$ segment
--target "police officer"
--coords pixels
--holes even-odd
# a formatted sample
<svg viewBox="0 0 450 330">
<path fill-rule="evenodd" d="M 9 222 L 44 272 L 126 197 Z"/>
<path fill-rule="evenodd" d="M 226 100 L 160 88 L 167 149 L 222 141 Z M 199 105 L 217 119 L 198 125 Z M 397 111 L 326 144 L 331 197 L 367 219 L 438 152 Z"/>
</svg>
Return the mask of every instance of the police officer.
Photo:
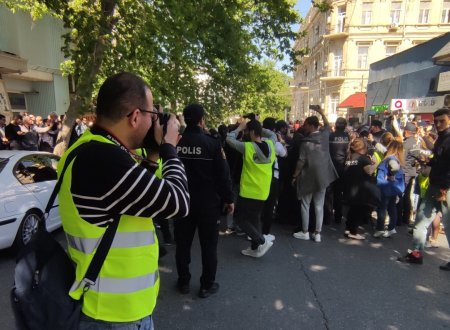
<svg viewBox="0 0 450 330">
<path fill-rule="evenodd" d="M 234 211 L 232 186 L 228 164 L 219 140 L 204 133 L 205 122 L 203 106 L 198 104 L 190 104 L 182 111 L 187 126 L 177 147 L 178 154 L 186 169 L 191 200 L 190 214 L 185 218 L 174 221 L 174 231 L 176 243 L 176 263 L 178 275 L 177 288 L 183 295 L 190 292 L 189 284 L 191 276 L 189 271 L 190 257 L 190 251 L 196 228 L 198 228 L 198 234 L 201 248 L 203 269 L 201 274 L 199 297 L 204 298 L 218 291 L 219 285 L 215 280 L 217 265 L 217 249 L 220 213 L 225 204 L 229 213 Z"/>
</svg>

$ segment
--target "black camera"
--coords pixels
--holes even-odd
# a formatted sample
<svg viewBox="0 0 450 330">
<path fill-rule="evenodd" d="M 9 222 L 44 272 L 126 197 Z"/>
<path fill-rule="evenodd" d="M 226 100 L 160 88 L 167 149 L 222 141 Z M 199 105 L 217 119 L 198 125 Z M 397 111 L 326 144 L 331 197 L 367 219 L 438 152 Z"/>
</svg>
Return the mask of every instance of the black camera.
<svg viewBox="0 0 450 330">
<path fill-rule="evenodd" d="M 143 142 L 143 146 L 141 147 L 146 148 L 152 150 L 159 150 L 159 143 L 155 140 L 154 133 L 154 129 L 155 125 L 153 123 L 151 127 L 145 137 Z M 158 113 L 158 119 L 157 119 L 162 127 L 163 131 L 163 137 L 164 137 L 167 131 L 167 124 L 170 118 L 170 113 L 166 113 L 162 112 L 163 113 Z"/>
<path fill-rule="evenodd" d="M 309 109 L 317 111 L 318 110 L 320 110 L 320 105 L 309 105 Z"/>
</svg>

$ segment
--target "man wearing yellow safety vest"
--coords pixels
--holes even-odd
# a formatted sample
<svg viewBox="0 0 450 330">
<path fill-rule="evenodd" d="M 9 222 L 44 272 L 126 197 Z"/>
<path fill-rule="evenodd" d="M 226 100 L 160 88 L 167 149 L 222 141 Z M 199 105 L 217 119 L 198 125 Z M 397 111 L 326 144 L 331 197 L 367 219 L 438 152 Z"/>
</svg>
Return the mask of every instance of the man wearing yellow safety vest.
<svg viewBox="0 0 450 330">
<path fill-rule="evenodd" d="M 274 132 L 262 128 L 261 124 L 257 120 L 253 119 L 248 122 L 244 120 L 238 127 L 238 128 L 227 135 L 226 142 L 243 155 L 243 167 L 241 175 L 239 196 L 237 201 L 236 210 L 236 219 L 239 226 L 251 239 L 251 247 L 240 252 L 244 255 L 257 258 L 261 257 L 270 249 L 273 244 L 272 240 L 261 232 L 260 220 L 265 201 L 269 195 L 273 170 L 273 165 L 276 157 L 274 144 L 277 138 Z M 248 131 L 251 142 L 242 142 L 236 139 L 240 132 L 245 130 Z M 268 140 L 262 141 L 261 137 L 266 137 Z"/>
<path fill-rule="evenodd" d="M 82 315 L 79 329 L 153 329 L 152 313 L 155 306 L 159 287 L 158 260 L 158 244 L 152 217 L 157 216 L 164 218 L 185 217 L 189 211 L 189 199 L 185 171 L 176 151 L 179 124 L 173 114 L 168 122 L 165 136 L 158 119 L 158 113 L 154 110 L 151 90 L 141 78 L 131 73 L 120 73 L 108 78 L 99 89 L 96 109 L 97 121 L 92 129 L 86 131 L 62 157 L 58 169 L 60 174 L 69 153 L 81 145 L 77 156 L 67 168 L 59 194 L 59 208 L 63 226 L 68 242 L 68 251 L 76 266 L 76 279 L 69 293 L 74 299 L 82 299 Z M 86 288 L 82 280 L 105 230 L 114 221 L 120 221 L 113 242 L 95 283 Z M 161 180 L 140 165 L 141 159 L 130 151 L 143 147 L 144 138 L 153 124 L 155 138 L 160 144 L 160 156 L 163 162 Z"/>
</svg>

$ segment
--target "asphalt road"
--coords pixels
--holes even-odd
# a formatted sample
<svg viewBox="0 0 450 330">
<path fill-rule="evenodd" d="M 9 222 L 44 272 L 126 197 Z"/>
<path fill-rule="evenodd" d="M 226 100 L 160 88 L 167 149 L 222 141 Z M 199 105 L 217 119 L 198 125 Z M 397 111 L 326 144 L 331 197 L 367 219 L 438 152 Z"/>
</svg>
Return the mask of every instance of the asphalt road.
<svg viewBox="0 0 450 330">
<path fill-rule="evenodd" d="M 159 330 L 168 329 L 327 329 L 431 329 L 450 328 L 450 272 L 439 271 L 438 266 L 445 260 L 450 260 L 450 252 L 444 235 L 440 235 L 440 247 L 427 249 L 424 265 L 407 265 L 397 262 L 396 258 L 405 252 L 411 241 L 405 227 L 398 228 L 399 234 L 391 238 L 381 240 L 370 237 L 364 241 L 346 240 L 342 235 L 343 228 L 336 226 L 324 227 L 321 243 L 297 240 L 291 236 L 292 226 L 275 225 L 273 231 L 276 237 L 273 248 L 262 259 L 253 259 L 240 255 L 239 251 L 250 244 L 243 238 L 235 236 L 221 236 L 219 242 L 219 266 L 217 279 L 221 287 L 217 294 L 205 299 L 198 298 L 200 269 L 199 246 L 195 245 L 193 249 L 191 293 L 183 296 L 175 290 L 176 272 L 174 261 L 174 246 L 168 246 L 169 253 L 160 262 L 161 288 L 157 307 L 154 313 L 155 328 Z M 15 329 L 9 303 L 9 295 L 15 258 L 10 251 L 2 251 L 0 258 L 0 329 Z M 62 241 L 63 236 L 60 230 L 56 235 Z"/>
</svg>

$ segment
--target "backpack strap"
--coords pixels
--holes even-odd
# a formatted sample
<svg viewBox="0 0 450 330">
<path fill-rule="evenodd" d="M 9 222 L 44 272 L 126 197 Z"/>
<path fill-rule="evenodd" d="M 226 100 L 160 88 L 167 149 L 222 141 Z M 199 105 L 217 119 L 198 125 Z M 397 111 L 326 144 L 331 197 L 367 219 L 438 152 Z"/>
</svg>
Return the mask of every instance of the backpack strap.
<svg viewBox="0 0 450 330">
<path fill-rule="evenodd" d="M 120 218 L 120 214 L 113 216 L 113 220 L 107 228 L 103 236 L 83 279 L 84 285 L 84 293 L 88 290 L 90 286 L 94 284 L 105 260 L 110 248 L 117 230 Z M 45 231 L 45 220 L 52 207 L 58 193 L 61 187 L 65 172 L 68 166 L 79 153 L 86 148 L 86 147 L 91 142 L 87 142 L 73 149 L 67 156 L 62 170 L 58 180 L 48 202 L 45 210 L 43 228 Z"/>
</svg>

